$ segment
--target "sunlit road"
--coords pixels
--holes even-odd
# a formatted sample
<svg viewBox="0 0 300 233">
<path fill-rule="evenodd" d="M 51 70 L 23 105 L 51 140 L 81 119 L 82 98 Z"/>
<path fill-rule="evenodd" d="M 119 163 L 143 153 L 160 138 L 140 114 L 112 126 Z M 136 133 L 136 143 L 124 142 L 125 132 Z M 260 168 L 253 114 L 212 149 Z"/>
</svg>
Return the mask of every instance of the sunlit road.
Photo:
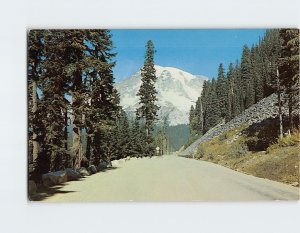
<svg viewBox="0 0 300 233">
<path fill-rule="evenodd" d="M 138 159 L 135 158 L 121 163 L 114 169 L 98 173 L 79 181 L 68 182 L 59 189 L 62 193 L 55 194 L 45 199 L 45 201 L 60 201 L 64 202 L 71 201 L 127 201 L 131 200 L 136 201 L 223 201 L 266 200 L 295 200 L 299 199 L 299 189 L 284 184 L 243 174 L 212 163 L 174 156 L 169 156 Z"/>
</svg>

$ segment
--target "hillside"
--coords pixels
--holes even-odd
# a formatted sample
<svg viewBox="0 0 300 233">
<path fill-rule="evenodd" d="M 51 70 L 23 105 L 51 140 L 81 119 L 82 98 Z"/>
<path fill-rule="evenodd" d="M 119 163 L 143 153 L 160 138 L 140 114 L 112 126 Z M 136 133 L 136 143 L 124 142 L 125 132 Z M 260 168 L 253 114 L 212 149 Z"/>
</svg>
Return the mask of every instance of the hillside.
<svg viewBox="0 0 300 233">
<path fill-rule="evenodd" d="M 213 128 L 192 144 L 179 154 L 183 156 L 212 162 L 242 172 L 256 176 L 299 186 L 299 144 L 300 140 L 298 131 L 285 136 L 284 138 L 278 140 L 278 131 L 279 127 L 278 114 L 278 109 L 276 95 L 273 94 L 249 108 L 244 112 L 226 124 L 220 124 Z M 286 133 L 288 107 L 284 106 L 283 111 L 284 115 L 283 126 Z M 294 114 L 294 121 L 300 122 L 297 114 Z M 295 108 L 294 113 L 298 113 Z"/>
<path fill-rule="evenodd" d="M 185 71 L 172 67 L 163 67 L 155 65 L 157 80 L 155 86 L 158 93 L 157 96 L 158 100 L 157 104 L 161 107 L 158 113 L 158 118 L 161 120 L 167 117 L 170 125 L 188 124 L 188 118 L 190 106 L 196 102 L 201 93 L 204 80 L 209 78 L 199 75 L 194 75 Z M 136 95 L 141 85 L 141 74 L 138 70 L 134 75 L 120 82 L 115 84 L 115 86 L 119 93 L 121 101 L 120 103 L 124 110 L 130 115 L 134 115 L 138 105 L 139 97 Z"/>
<path fill-rule="evenodd" d="M 277 118 L 278 114 L 277 98 L 276 94 L 273 94 L 268 97 L 263 99 L 249 108 L 244 111 L 244 112 L 225 124 L 221 123 L 211 129 L 207 132 L 200 138 L 193 143 L 183 151 L 181 153 L 182 155 L 191 156 L 195 153 L 197 148 L 200 144 L 213 138 L 220 135 L 228 130 L 240 127 L 242 124 L 246 124 L 250 126 L 253 125 L 255 126 L 264 121 L 266 122 L 271 120 Z M 287 105 L 282 110 L 286 115 L 288 111 Z"/>
</svg>

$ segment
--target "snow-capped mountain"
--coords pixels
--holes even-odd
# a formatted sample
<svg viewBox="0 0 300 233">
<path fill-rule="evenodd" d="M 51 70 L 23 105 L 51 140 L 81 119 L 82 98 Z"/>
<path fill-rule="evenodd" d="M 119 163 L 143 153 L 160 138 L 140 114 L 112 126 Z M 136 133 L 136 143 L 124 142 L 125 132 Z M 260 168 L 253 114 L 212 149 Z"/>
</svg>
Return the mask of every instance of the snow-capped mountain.
<svg viewBox="0 0 300 233">
<path fill-rule="evenodd" d="M 157 105 L 161 107 L 158 113 L 158 118 L 161 120 L 167 117 L 170 125 L 187 124 L 188 122 L 189 112 L 191 105 L 194 105 L 197 99 L 201 94 L 203 82 L 209 78 L 199 75 L 194 75 L 185 71 L 172 67 L 163 67 L 155 65 L 157 79 L 155 86 L 158 93 L 157 96 L 158 100 Z M 141 72 L 139 71 L 130 77 L 120 82 L 115 85 L 120 95 L 121 101 L 121 105 L 128 114 L 134 114 L 136 109 L 139 105 L 139 97 L 136 95 L 141 85 Z"/>
</svg>

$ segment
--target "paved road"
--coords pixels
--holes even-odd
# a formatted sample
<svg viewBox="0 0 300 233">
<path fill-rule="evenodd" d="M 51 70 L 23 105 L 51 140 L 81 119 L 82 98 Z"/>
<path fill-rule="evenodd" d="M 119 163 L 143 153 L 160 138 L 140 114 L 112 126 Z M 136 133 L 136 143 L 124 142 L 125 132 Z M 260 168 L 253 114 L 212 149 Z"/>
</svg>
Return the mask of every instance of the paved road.
<svg viewBox="0 0 300 233">
<path fill-rule="evenodd" d="M 127 201 L 131 200 L 136 201 L 215 201 L 274 200 L 295 200 L 299 199 L 299 189 L 280 183 L 243 174 L 212 163 L 179 157 L 169 156 L 138 159 L 133 159 L 121 163 L 114 169 L 101 172 L 86 178 L 81 181 L 75 181 L 66 183 L 65 185 L 58 189 L 60 193 L 55 194 L 44 201 Z"/>
</svg>

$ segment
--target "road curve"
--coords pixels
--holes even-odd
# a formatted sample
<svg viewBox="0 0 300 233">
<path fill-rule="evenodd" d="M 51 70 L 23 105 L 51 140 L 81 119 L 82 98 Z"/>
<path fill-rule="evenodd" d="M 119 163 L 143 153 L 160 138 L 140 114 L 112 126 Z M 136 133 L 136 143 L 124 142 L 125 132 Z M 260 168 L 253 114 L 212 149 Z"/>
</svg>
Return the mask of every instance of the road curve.
<svg viewBox="0 0 300 233">
<path fill-rule="evenodd" d="M 170 155 L 168 156 L 138 159 L 135 158 L 121 163 L 114 169 L 109 170 L 87 177 L 80 181 L 75 181 L 69 182 L 62 186 L 55 187 L 59 192 L 43 200 L 53 202 L 59 201 L 60 202 L 79 201 L 84 202 L 89 201 L 93 202 L 98 201 L 245 201 L 268 200 L 299 200 L 299 188 L 293 187 L 277 182 L 259 178 L 241 173 L 232 170 L 212 163 L 179 157 Z"/>
</svg>

